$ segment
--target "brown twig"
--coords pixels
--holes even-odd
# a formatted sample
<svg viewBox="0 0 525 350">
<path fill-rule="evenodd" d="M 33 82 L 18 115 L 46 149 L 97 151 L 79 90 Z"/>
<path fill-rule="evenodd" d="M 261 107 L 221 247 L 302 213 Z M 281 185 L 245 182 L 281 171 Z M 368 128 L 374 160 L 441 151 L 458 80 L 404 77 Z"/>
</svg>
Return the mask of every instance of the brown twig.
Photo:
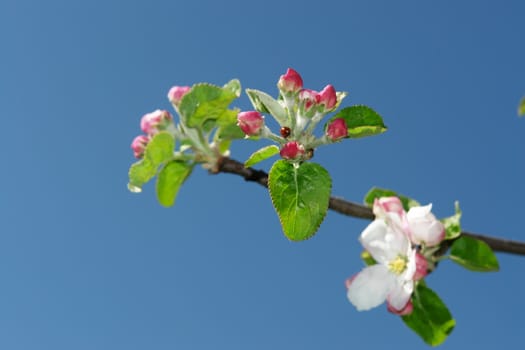
<svg viewBox="0 0 525 350">
<path fill-rule="evenodd" d="M 265 187 L 268 187 L 268 174 L 263 171 L 250 168 L 245 168 L 243 164 L 233 159 L 225 157 L 221 159 L 216 170 L 212 173 L 218 173 L 220 172 L 234 174 L 243 177 L 246 181 L 255 182 Z M 525 242 L 521 242 L 463 231 L 462 235 L 472 237 L 484 241 L 495 251 L 520 255 L 525 255 Z M 371 209 L 363 205 L 332 196 L 329 202 L 329 208 L 332 210 L 347 216 L 357 217 L 363 219 L 373 220 L 374 216 Z"/>
</svg>

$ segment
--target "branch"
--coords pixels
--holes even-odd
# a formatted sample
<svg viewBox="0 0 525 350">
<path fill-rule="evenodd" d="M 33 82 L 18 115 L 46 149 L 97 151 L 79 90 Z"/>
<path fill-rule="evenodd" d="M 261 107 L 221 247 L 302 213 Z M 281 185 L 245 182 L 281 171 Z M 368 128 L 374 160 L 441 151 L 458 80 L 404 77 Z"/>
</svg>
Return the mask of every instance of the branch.
<svg viewBox="0 0 525 350">
<path fill-rule="evenodd" d="M 217 168 L 211 172 L 215 174 L 220 172 L 233 174 L 241 176 L 247 181 L 254 182 L 266 187 L 268 186 L 268 174 L 263 171 L 244 167 L 244 164 L 230 158 L 224 157 L 219 162 Z M 525 255 L 525 242 L 516 241 L 494 237 L 463 231 L 461 235 L 472 237 L 484 241 L 495 251 L 520 255 Z M 332 196 L 329 201 L 329 208 L 332 210 L 344 215 L 364 219 L 373 220 L 374 216 L 371 209 L 363 205 Z"/>
</svg>

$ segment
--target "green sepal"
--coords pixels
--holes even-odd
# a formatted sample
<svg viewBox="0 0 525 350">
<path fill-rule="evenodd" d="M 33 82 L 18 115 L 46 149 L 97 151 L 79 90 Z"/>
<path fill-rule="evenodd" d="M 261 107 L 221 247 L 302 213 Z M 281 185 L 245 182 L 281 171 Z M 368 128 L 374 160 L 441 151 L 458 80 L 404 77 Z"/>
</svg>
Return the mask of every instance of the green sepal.
<svg viewBox="0 0 525 350">
<path fill-rule="evenodd" d="M 172 159 L 175 145 L 175 140 L 173 136 L 167 132 L 160 132 L 153 137 L 146 146 L 143 159 L 131 165 L 129 172 L 129 178 L 128 189 L 133 192 L 140 192 L 143 185 L 155 176 L 160 165 Z"/>
<path fill-rule="evenodd" d="M 273 164 L 268 177 L 268 186 L 273 205 L 279 217 L 285 235 L 292 241 L 300 241 L 310 238 L 316 233 L 326 214 L 329 202 L 331 189 L 331 179 L 328 172 L 321 166 L 315 163 L 304 163 L 300 165 L 296 165 L 284 160 L 278 160 Z"/>
<path fill-rule="evenodd" d="M 279 149 L 280 148 L 275 145 L 271 145 L 264 147 L 256 151 L 245 161 L 244 166 L 246 167 L 250 167 L 279 153 Z"/>
<path fill-rule="evenodd" d="M 455 214 L 449 217 L 439 220 L 443 223 L 446 232 L 445 237 L 446 241 L 447 240 L 453 239 L 457 237 L 461 234 L 461 228 L 460 221 L 462 214 L 459 206 L 459 202 L 457 200 L 455 203 Z"/>
<path fill-rule="evenodd" d="M 341 110 L 331 118 L 325 125 L 325 130 L 330 123 L 335 119 L 340 118 L 344 119 L 347 126 L 349 138 L 356 138 L 376 135 L 385 132 L 387 128 L 384 123 L 382 117 L 370 107 L 362 105 L 357 105 L 353 106 L 347 107 Z"/>
<path fill-rule="evenodd" d="M 377 198 L 386 197 L 390 197 L 394 196 L 399 198 L 402 204 L 405 211 L 408 211 L 411 207 L 420 206 L 419 202 L 409 197 L 402 195 L 396 193 L 395 191 L 387 189 L 376 187 L 372 187 L 365 196 L 364 202 L 369 208 L 373 207 L 374 201 Z"/>
<path fill-rule="evenodd" d="M 166 207 L 172 206 L 175 202 L 176 197 L 181 186 L 191 173 L 194 166 L 184 161 L 176 160 L 172 160 L 165 165 L 160 171 L 157 177 L 156 187 L 157 197 L 160 204 Z"/>
<path fill-rule="evenodd" d="M 401 316 L 404 323 L 422 338 L 428 344 L 432 346 L 440 345 L 445 340 L 455 327 L 455 322 L 449 310 L 436 293 L 422 283 L 419 283 L 412 297 L 413 311 L 409 315 Z"/>
<path fill-rule="evenodd" d="M 206 83 L 195 84 L 187 94 L 183 96 L 179 105 L 179 113 L 184 124 L 190 127 L 201 128 L 206 122 L 206 129 L 211 130 L 215 124 L 211 121 L 220 121 L 220 119 L 228 117 L 230 112 L 226 109 L 233 100 L 240 96 L 240 83 L 236 80 L 232 80 L 223 87 L 218 86 Z"/>
<path fill-rule="evenodd" d="M 521 116 L 525 116 L 525 96 L 522 98 L 518 107 L 518 115 Z"/>
<path fill-rule="evenodd" d="M 499 264 L 497 258 L 491 248 L 484 242 L 475 238 L 463 235 L 454 241 L 451 247 L 449 258 L 453 261 L 469 270 L 481 272 L 499 271 Z"/>
<path fill-rule="evenodd" d="M 272 97 L 266 93 L 258 90 L 252 89 L 246 89 L 246 92 L 252 104 L 256 111 L 267 114 L 271 114 L 281 126 L 288 126 L 289 122 L 288 117 L 286 110 L 280 103 Z"/>
</svg>

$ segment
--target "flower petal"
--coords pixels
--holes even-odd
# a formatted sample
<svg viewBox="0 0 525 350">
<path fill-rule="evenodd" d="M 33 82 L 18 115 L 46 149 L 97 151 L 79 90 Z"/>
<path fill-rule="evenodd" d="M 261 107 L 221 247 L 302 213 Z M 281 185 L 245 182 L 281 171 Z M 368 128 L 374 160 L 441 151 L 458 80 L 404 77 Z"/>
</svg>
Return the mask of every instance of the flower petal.
<svg viewBox="0 0 525 350">
<path fill-rule="evenodd" d="M 408 239 L 403 233 L 398 231 L 387 224 L 384 220 L 376 219 L 366 227 L 359 238 L 361 243 L 377 262 L 386 265 L 391 261 L 400 255 L 405 256 L 409 250 L 410 246 L 410 243 Z"/>
<path fill-rule="evenodd" d="M 387 297 L 389 303 L 394 309 L 398 310 L 402 310 L 407 304 L 410 299 L 413 292 L 413 288 L 414 284 L 412 280 L 403 280 L 403 278 L 398 278 L 394 284 L 392 288 Z"/>
<path fill-rule="evenodd" d="M 358 311 L 368 310 L 377 306 L 384 302 L 387 296 L 391 291 L 396 282 L 396 277 L 390 272 L 386 266 L 380 264 L 376 264 L 365 268 L 357 275 L 351 281 L 348 289 L 347 296 L 350 302 L 356 307 Z"/>
<path fill-rule="evenodd" d="M 445 231 L 443 224 L 431 213 L 432 204 L 418 207 L 412 207 L 407 214 L 407 218 L 410 228 L 410 232 L 411 240 L 416 244 L 424 243 L 428 246 L 434 246 L 439 244 L 444 239 Z"/>
</svg>

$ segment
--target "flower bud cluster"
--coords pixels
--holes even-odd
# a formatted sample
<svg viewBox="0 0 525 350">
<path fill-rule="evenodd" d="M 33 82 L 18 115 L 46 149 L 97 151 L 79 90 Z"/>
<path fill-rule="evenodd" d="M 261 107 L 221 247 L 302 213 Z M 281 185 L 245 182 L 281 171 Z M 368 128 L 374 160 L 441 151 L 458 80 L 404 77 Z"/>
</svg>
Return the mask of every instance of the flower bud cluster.
<svg viewBox="0 0 525 350">
<path fill-rule="evenodd" d="M 301 75 L 290 67 L 280 78 L 277 83 L 280 94 L 280 98 L 276 101 L 284 111 L 285 119 L 274 116 L 278 122 L 280 129 L 280 133 L 273 133 L 265 123 L 264 116 L 259 111 L 245 111 L 238 114 L 238 125 L 247 137 L 257 137 L 269 139 L 279 144 L 281 157 L 294 162 L 299 162 L 309 159 L 313 154 L 313 150 L 320 145 L 336 142 L 348 136 L 347 124 L 343 118 L 336 118 L 327 125 L 325 133 L 320 137 L 316 137 L 313 133 L 316 126 L 325 115 L 335 110 L 341 101 L 345 94 L 336 92 L 335 88 L 331 85 L 325 86 L 320 92 L 304 87 Z"/>
<path fill-rule="evenodd" d="M 139 135 L 134 138 L 131 144 L 131 148 L 133 151 L 134 157 L 139 159 L 143 157 L 147 145 L 151 139 L 153 137 L 161 131 L 167 131 L 174 132 L 175 128 L 173 117 L 168 111 L 159 109 L 146 114 L 141 118 L 140 125 L 141 129 L 144 133 L 143 135 Z M 183 96 L 190 91 L 190 87 L 184 86 L 183 87 L 175 86 L 168 91 L 168 98 L 175 108 L 177 108 Z"/>
<path fill-rule="evenodd" d="M 361 272 L 347 280 L 348 297 L 358 310 L 367 310 L 377 306 L 386 300 L 388 311 L 400 315 L 405 315 L 411 313 L 413 309 L 411 298 L 415 284 L 426 276 L 434 267 L 432 256 L 445 237 L 445 227 L 431 212 L 432 205 L 412 207 L 407 213 L 404 209 L 401 200 L 396 197 L 375 198 L 373 209 L 376 219 L 361 233 L 360 240 L 366 250 L 376 263 L 365 268 Z"/>
</svg>

